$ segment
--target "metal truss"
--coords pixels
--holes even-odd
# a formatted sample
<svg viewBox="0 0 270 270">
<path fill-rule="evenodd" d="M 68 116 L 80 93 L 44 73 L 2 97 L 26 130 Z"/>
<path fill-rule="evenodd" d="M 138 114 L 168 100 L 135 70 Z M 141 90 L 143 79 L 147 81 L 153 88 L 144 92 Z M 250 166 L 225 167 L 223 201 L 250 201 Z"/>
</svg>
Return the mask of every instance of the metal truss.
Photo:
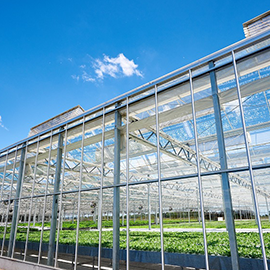
<svg viewBox="0 0 270 270">
<path fill-rule="evenodd" d="M 193 166 L 197 166 L 196 161 L 196 152 L 188 145 L 180 142 L 176 140 L 164 132 L 159 130 L 159 134 L 162 139 L 160 142 L 160 149 L 161 153 L 165 154 L 171 157 L 179 160 Z M 134 134 L 130 134 L 130 138 L 146 146 L 156 149 L 156 145 L 149 140 L 154 136 L 156 137 L 156 130 L 151 127 L 146 128 L 151 132 L 143 133 L 139 130 L 138 131 L 139 136 Z M 215 162 L 201 154 L 199 154 L 199 159 L 200 167 L 202 171 L 216 171 L 220 170 L 220 165 L 216 162 Z M 248 181 L 233 173 L 229 173 L 229 179 L 231 182 L 250 190 L 251 190 L 251 185 Z M 270 193 L 264 189 L 257 187 L 256 188 L 257 193 L 265 197 L 270 198 Z"/>
</svg>

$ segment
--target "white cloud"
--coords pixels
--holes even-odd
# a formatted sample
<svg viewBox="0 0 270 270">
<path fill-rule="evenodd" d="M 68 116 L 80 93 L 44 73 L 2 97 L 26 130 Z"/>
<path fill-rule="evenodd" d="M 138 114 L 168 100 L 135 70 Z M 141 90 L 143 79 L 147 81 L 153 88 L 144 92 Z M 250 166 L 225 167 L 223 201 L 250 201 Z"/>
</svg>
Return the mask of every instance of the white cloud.
<svg viewBox="0 0 270 270">
<path fill-rule="evenodd" d="M 143 74 L 138 69 L 138 65 L 133 62 L 135 61 L 127 59 L 122 52 L 117 57 L 113 58 L 108 56 L 104 54 L 103 59 L 94 59 L 88 55 L 92 61 L 91 65 L 83 64 L 79 65 L 81 75 L 71 75 L 72 79 L 77 81 L 81 80 L 84 82 L 95 82 L 103 80 L 105 76 L 109 76 L 114 78 L 125 77 L 129 77 L 135 75 L 143 78 Z"/>
<path fill-rule="evenodd" d="M 135 64 L 133 60 L 129 60 L 129 59 L 125 57 L 123 53 L 121 53 L 115 58 L 111 58 L 105 54 L 102 62 L 100 59 L 96 59 L 93 66 L 97 75 L 98 79 L 103 79 L 105 74 L 115 78 L 119 76 L 131 76 L 136 75 L 141 77 L 143 76 L 141 72 L 137 69 L 138 65 Z"/>
<path fill-rule="evenodd" d="M 96 80 L 90 76 L 87 72 L 83 71 L 83 75 L 82 73 L 81 77 L 84 82 L 93 82 Z"/>
<path fill-rule="evenodd" d="M 2 121 L 2 117 L 0 115 L 0 127 L 6 129 L 4 130 L 9 130 L 3 125 Z"/>
<path fill-rule="evenodd" d="M 103 79 L 104 75 L 108 74 L 109 75 L 112 77 L 116 78 L 118 76 L 115 74 L 119 73 L 119 69 L 118 65 L 112 64 L 109 63 L 105 61 L 105 57 L 107 56 L 104 56 L 104 61 L 100 61 L 99 59 L 96 59 L 94 64 L 93 66 L 95 70 L 95 74 L 96 73 L 98 78 Z"/>
<path fill-rule="evenodd" d="M 80 77 L 80 76 L 75 75 L 71 75 L 72 79 L 77 80 L 75 81 L 79 81 Z"/>
</svg>

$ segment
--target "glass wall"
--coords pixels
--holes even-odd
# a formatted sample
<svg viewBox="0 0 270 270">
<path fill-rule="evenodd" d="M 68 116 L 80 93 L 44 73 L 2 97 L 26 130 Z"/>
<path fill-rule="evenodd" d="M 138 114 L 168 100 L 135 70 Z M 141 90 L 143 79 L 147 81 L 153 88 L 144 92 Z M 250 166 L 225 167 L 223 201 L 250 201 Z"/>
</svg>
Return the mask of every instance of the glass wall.
<svg viewBox="0 0 270 270">
<path fill-rule="evenodd" d="M 269 42 L 258 40 L 242 47 L 238 44 L 232 51 L 214 55 L 144 87 L 97 110 L 86 113 L 72 121 L 30 138 L 0 152 L 0 204 L 1 258 L 9 257 L 62 269 L 171 269 L 175 267 L 219 270 L 223 264 L 227 269 L 268 269 L 270 237 L 270 217 L 269 213 L 270 189 L 269 175 L 270 161 L 269 157 L 270 105 L 270 57 Z M 262 42 L 267 45 L 255 47 Z"/>
</svg>

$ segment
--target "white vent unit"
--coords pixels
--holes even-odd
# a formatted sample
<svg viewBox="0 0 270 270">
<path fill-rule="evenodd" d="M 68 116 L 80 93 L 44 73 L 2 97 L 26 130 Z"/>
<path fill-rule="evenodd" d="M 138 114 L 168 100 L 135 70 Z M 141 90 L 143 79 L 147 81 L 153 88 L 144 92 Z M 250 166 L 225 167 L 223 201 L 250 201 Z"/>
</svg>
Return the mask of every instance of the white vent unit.
<svg viewBox="0 0 270 270">
<path fill-rule="evenodd" d="M 243 22 L 244 34 L 245 32 L 245 37 L 248 37 L 253 36 L 268 29 L 270 30 L 270 10 L 266 12 L 244 23 Z"/>
<path fill-rule="evenodd" d="M 28 136 L 32 136 L 48 129 L 54 126 L 58 125 L 67 121 L 83 113 L 84 111 L 84 109 L 80 106 L 79 105 L 77 106 L 72 108 L 50 119 L 46 121 L 31 128 L 29 133 Z"/>
</svg>

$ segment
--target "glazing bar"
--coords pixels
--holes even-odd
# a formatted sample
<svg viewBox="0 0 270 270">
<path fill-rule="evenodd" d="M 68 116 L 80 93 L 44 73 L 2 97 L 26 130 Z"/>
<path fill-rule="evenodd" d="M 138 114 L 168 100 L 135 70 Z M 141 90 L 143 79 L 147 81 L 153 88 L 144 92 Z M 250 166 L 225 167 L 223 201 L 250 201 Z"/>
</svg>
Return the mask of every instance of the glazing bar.
<svg viewBox="0 0 270 270">
<path fill-rule="evenodd" d="M 161 175 L 160 154 L 160 145 L 159 126 L 158 107 L 158 100 L 157 91 L 157 87 L 155 84 L 155 110 L 156 126 L 157 146 L 157 159 L 158 179 L 158 183 L 159 203 L 159 220 L 160 226 L 161 246 L 161 262 L 162 270 L 165 270 L 164 247 L 164 243 L 163 228 L 163 215 L 162 198 L 162 194 Z"/>
<path fill-rule="evenodd" d="M 150 188 L 150 184 L 147 185 L 148 189 L 148 229 L 151 230 L 151 203 Z"/>
</svg>

